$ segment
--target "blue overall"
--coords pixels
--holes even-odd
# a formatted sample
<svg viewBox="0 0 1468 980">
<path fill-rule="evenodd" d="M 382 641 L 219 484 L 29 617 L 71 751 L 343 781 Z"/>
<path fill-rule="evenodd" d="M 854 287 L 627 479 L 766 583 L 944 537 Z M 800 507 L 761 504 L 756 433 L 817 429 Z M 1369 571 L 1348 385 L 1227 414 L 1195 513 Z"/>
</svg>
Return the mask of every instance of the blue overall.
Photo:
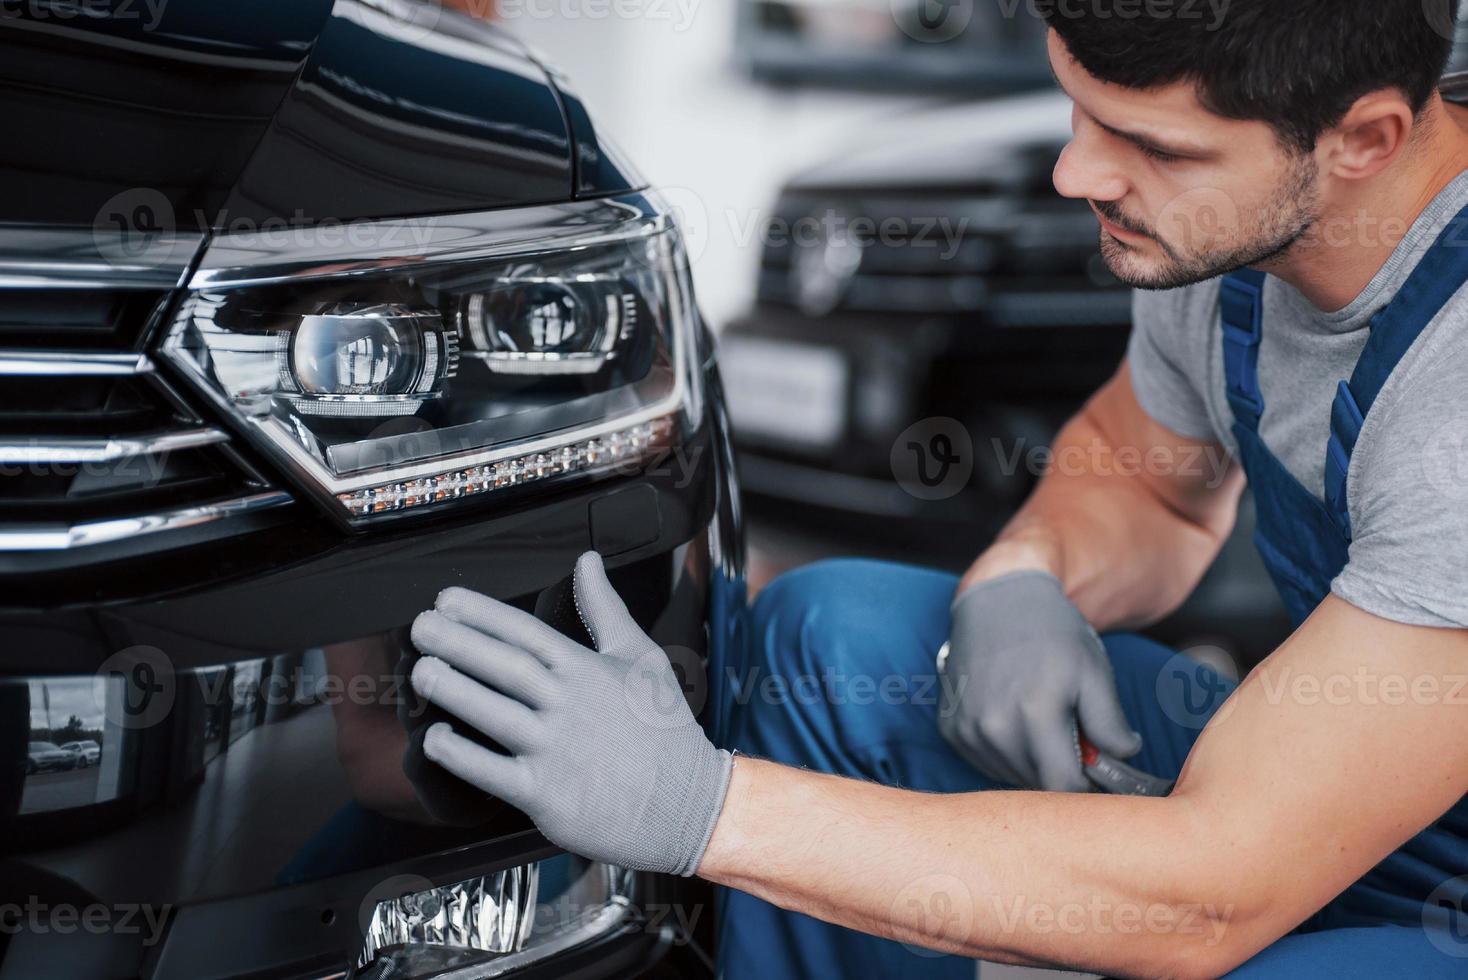
<svg viewBox="0 0 1468 980">
<path fill-rule="evenodd" d="M 843 560 L 807 566 L 776 579 L 756 601 L 746 664 L 723 668 L 720 712 L 723 742 L 747 754 L 823 771 L 931 792 L 965 792 L 996 787 L 955 755 L 937 732 L 933 655 L 949 634 L 949 605 L 958 580 L 944 572 L 876 562 Z M 1297 626 L 1321 603 L 1347 560 L 1351 535 L 1345 476 L 1364 419 L 1398 361 L 1468 276 L 1468 213 L 1465 209 L 1426 255 L 1390 305 L 1373 318 L 1368 342 L 1349 382 L 1341 382 L 1332 409 L 1324 501 L 1305 488 L 1266 446 L 1258 433 L 1264 406 L 1257 373 L 1264 275 L 1248 270 L 1227 277 L 1220 288 L 1227 391 L 1235 419 L 1233 431 L 1258 510 L 1257 546 Z M 1230 974 L 1232 978 L 1468 977 L 1468 802 L 1466 798 L 1291 933 Z M 725 980 L 779 980 L 812 977 L 973 978 L 974 962 L 872 937 L 777 908 L 736 890 L 721 892 L 720 967 Z M 1208 668 L 1137 635 L 1104 636 L 1125 713 L 1145 742 L 1134 764 L 1160 777 L 1175 778 L 1205 722 L 1234 686 Z M 898 829 L 891 846 L 902 847 Z"/>
</svg>

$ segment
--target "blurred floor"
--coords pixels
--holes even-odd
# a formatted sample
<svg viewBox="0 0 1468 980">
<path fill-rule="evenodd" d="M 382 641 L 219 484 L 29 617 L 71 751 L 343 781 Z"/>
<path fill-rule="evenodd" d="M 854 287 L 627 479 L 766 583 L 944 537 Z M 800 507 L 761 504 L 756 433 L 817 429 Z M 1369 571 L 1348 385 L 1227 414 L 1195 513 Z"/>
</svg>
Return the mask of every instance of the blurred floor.
<svg viewBox="0 0 1468 980">
<path fill-rule="evenodd" d="M 832 535 L 805 531 L 784 525 L 776 526 L 751 517 L 747 523 L 748 565 L 748 583 L 751 599 L 773 579 L 785 571 L 827 558 L 840 557 L 893 557 L 879 554 L 858 542 L 844 541 Z M 921 564 L 921 556 L 905 556 L 903 560 Z"/>
</svg>

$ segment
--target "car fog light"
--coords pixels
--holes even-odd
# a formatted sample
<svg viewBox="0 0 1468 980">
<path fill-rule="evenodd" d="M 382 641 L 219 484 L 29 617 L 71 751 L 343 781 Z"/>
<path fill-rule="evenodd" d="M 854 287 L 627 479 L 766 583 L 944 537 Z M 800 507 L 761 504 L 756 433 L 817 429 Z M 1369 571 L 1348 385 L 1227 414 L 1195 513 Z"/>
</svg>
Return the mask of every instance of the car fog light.
<svg viewBox="0 0 1468 980">
<path fill-rule="evenodd" d="M 631 902 L 632 872 L 566 854 L 533 864 L 523 865 L 457 883 L 385 898 L 374 906 L 357 962 L 355 980 L 479 980 L 506 975 L 617 930 L 635 917 Z"/>
</svg>

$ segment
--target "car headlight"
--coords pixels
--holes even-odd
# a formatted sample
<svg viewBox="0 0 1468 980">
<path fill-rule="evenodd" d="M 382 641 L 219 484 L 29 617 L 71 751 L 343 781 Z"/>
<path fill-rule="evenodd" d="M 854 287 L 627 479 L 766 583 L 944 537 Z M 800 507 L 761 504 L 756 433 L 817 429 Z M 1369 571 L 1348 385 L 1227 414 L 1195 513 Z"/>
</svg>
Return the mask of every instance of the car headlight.
<svg viewBox="0 0 1468 980">
<path fill-rule="evenodd" d="M 587 476 L 644 461 L 671 446 L 698 414 L 695 329 L 686 258 L 671 220 L 642 195 L 619 199 L 437 218 L 220 236 L 210 245 L 162 344 L 165 355 L 236 419 L 253 440 L 354 525 L 530 483 Z"/>
</svg>

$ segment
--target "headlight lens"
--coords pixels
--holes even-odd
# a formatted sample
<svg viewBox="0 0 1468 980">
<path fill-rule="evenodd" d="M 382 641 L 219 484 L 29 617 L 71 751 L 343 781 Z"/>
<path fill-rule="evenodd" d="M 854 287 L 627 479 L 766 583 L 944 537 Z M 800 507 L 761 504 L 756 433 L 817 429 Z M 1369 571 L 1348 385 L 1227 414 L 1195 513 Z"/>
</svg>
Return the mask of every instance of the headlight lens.
<svg viewBox="0 0 1468 980">
<path fill-rule="evenodd" d="M 498 213 L 450 218 L 447 229 L 430 226 L 422 252 L 408 256 L 325 256 L 286 275 L 254 275 L 247 267 L 202 272 L 177 315 L 164 344 L 165 353 L 242 422 L 254 437 L 355 523 L 531 482 L 586 474 L 640 460 L 667 447 L 694 412 L 693 315 L 685 258 L 671 222 L 639 198 L 559 211 L 562 220 L 538 235 L 523 229 L 507 244 Z M 245 251 L 237 241 L 221 245 L 233 257 Z"/>
</svg>

